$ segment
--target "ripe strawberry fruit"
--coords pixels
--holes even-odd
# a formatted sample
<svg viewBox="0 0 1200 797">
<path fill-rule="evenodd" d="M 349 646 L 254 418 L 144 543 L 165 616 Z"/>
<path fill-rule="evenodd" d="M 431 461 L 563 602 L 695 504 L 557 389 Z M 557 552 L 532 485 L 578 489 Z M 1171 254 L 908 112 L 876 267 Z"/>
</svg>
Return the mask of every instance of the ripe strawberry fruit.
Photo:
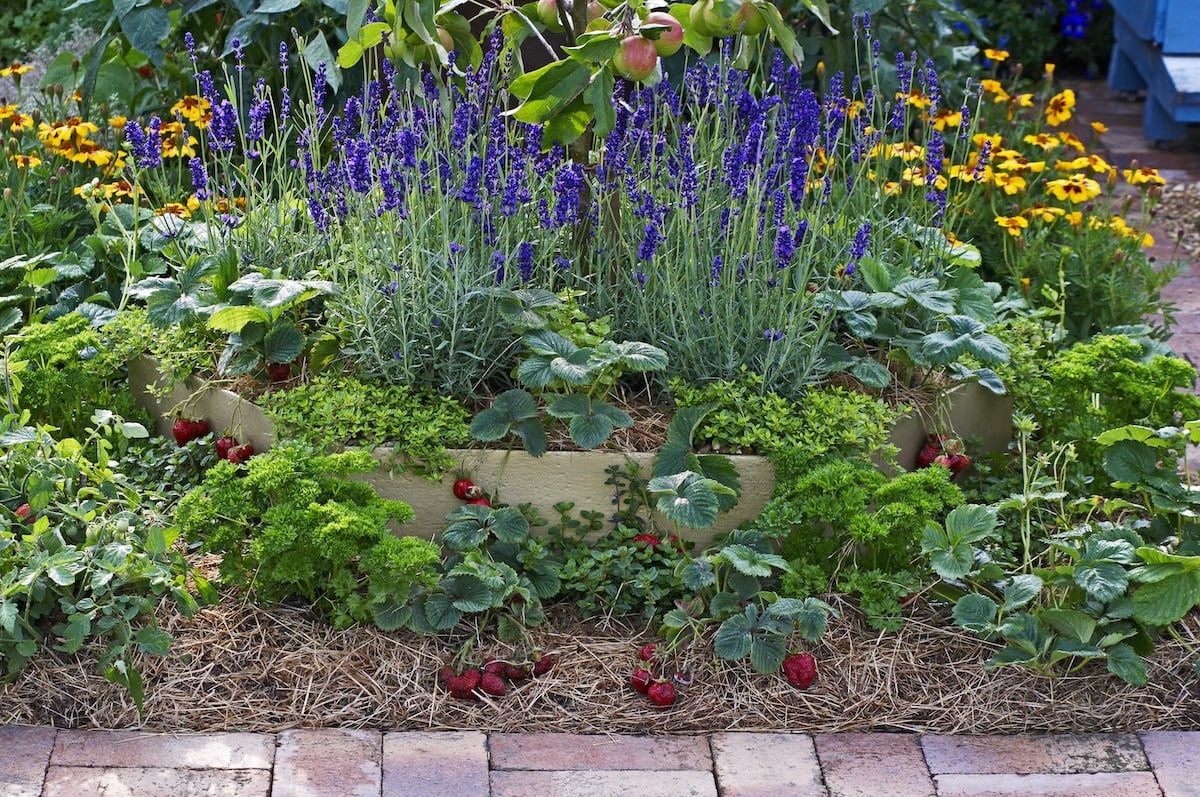
<svg viewBox="0 0 1200 797">
<path fill-rule="evenodd" d="M 653 680 L 653 674 L 643 668 L 638 668 L 633 671 L 630 680 L 631 684 L 636 691 L 643 694 L 647 693 Z"/>
<path fill-rule="evenodd" d="M 491 507 L 490 500 L 485 496 L 478 496 L 467 499 L 466 503 L 470 505 L 478 505 L 487 507 Z"/>
<path fill-rule="evenodd" d="M 532 669 L 533 676 L 539 676 L 544 674 L 552 668 L 555 662 L 555 657 L 551 654 L 543 654 L 535 660 Z"/>
<path fill-rule="evenodd" d="M 955 453 L 950 455 L 949 460 L 949 467 L 952 472 L 956 474 L 961 472 L 969 466 L 971 461 L 967 455 L 960 453 Z"/>
<path fill-rule="evenodd" d="M 446 679 L 446 684 L 448 688 L 452 693 L 456 692 L 471 693 L 475 688 L 479 686 L 482 676 L 479 670 L 475 669 L 468 669 L 457 675 L 453 675 Z"/>
<path fill-rule="evenodd" d="M 665 681 L 658 681 L 649 686 L 647 693 L 650 700 L 653 705 L 664 708 L 673 705 L 676 695 L 675 687 L 669 682 Z"/>
<path fill-rule="evenodd" d="M 454 482 L 452 489 L 454 496 L 465 501 L 477 496 L 477 489 L 472 481 L 466 478 L 460 478 Z"/>
<path fill-rule="evenodd" d="M 245 462 L 254 455 L 255 451 L 251 444 L 243 444 L 230 449 L 226 457 L 227 461 L 238 464 Z"/>
<path fill-rule="evenodd" d="M 273 362 L 267 364 L 266 369 L 271 382 L 283 382 L 290 378 L 292 367 L 290 363 L 279 363 Z"/>
<path fill-rule="evenodd" d="M 492 657 L 488 657 L 482 669 L 484 674 L 493 674 L 499 676 L 503 674 L 504 668 L 504 663 Z"/>
<path fill-rule="evenodd" d="M 783 670 L 786 678 L 790 684 L 799 689 L 809 689 L 817 673 L 815 658 L 810 653 L 798 653 L 788 657 L 783 662 Z"/>
<path fill-rule="evenodd" d="M 648 643 L 641 648 L 639 652 L 639 658 L 643 661 L 650 661 L 655 658 L 656 644 L 652 643 Z"/>
<path fill-rule="evenodd" d="M 497 674 L 488 672 L 484 672 L 481 676 L 478 688 L 486 694 L 494 696 L 503 696 L 506 691 L 506 686 L 502 678 Z"/>
<path fill-rule="evenodd" d="M 189 419 L 180 417 L 172 424 L 172 434 L 178 446 L 183 446 L 187 443 L 208 433 L 209 429 L 207 422 L 201 419 Z"/>
<path fill-rule="evenodd" d="M 14 514 L 25 522 L 32 522 L 33 518 L 31 507 L 29 503 L 23 503 L 14 510 Z"/>
<path fill-rule="evenodd" d="M 513 682 L 519 682 L 528 679 L 530 675 L 529 669 L 522 666 L 507 663 L 503 665 L 503 673 L 504 677 Z"/>
<path fill-rule="evenodd" d="M 233 437 L 229 435 L 223 435 L 214 442 L 215 451 L 219 460 L 227 460 L 231 450 L 239 445 L 238 441 Z"/>
</svg>

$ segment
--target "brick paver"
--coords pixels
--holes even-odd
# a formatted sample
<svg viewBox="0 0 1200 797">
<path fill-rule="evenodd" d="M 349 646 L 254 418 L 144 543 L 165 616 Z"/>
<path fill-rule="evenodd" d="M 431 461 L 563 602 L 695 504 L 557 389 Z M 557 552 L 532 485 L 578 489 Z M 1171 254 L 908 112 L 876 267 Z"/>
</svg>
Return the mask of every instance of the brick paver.
<svg viewBox="0 0 1200 797">
<path fill-rule="evenodd" d="M 950 774 L 1065 774 L 1148 770 L 1149 766 L 1137 735 L 1131 734 L 1066 734 L 1062 735 L 998 736 L 991 735 L 969 736 L 926 735 L 920 739 L 930 772 L 935 775 Z"/>
<path fill-rule="evenodd" d="M 821 734 L 815 737 L 816 750 L 827 791 L 830 797 L 935 797 L 935 788 L 924 758 L 919 737 L 912 734 L 864 733 Z"/>
<path fill-rule="evenodd" d="M 1140 737 L 1149 762 L 1164 793 L 1169 797 L 1200 797 L 1200 732 L 1143 732 Z"/>
<path fill-rule="evenodd" d="M 487 797 L 489 790 L 489 767 L 485 733 L 469 731 L 465 732 L 418 732 L 386 733 L 383 738 L 382 797 L 443 797 L 448 794 L 457 797 Z"/>
<path fill-rule="evenodd" d="M 491 797 L 598 797 L 602 795 L 635 795 L 639 797 L 717 797 L 718 791 L 711 771 L 672 770 L 667 772 L 628 770 L 529 771 L 499 770 L 491 773 Z"/>
<path fill-rule="evenodd" d="M 955 774 L 935 776 L 939 797 L 1044 797 L 1164 797 L 1151 772 L 1110 772 L 1094 774 L 963 775 Z"/>
<path fill-rule="evenodd" d="M 50 766 L 42 797 L 271 797 L 271 772 L 263 769 L 181 769 L 162 767 L 138 767 L 104 768 L 80 766 L 59 767 Z"/>
<path fill-rule="evenodd" d="M 19 726 L 2 726 L 0 730 L 0 794 L 4 797 L 35 797 L 39 796 L 57 732 L 51 728 Z"/>
<path fill-rule="evenodd" d="M 274 760 L 275 736 L 268 734 L 244 733 L 171 734 L 155 734 L 133 731 L 91 731 L 63 730 L 58 733 L 50 762 L 55 766 L 134 767 L 165 766 L 198 769 L 270 769 Z"/>
<path fill-rule="evenodd" d="M 291 730 L 280 733 L 275 760 L 273 797 L 378 797 L 381 791 L 382 733 L 364 730 L 326 729 L 322 730 Z"/>
<path fill-rule="evenodd" d="M 826 791 L 822 783 L 821 772 L 812 738 L 806 735 L 792 734 L 719 733 L 712 736 L 711 744 L 717 781 L 722 797 L 824 797 Z"/>
<path fill-rule="evenodd" d="M 610 735 L 539 734 L 492 734 L 489 739 L 492 770 L 712 770 L 712 760 L 707 739 L 703 737 L 646 737 Z"/>
</svg>

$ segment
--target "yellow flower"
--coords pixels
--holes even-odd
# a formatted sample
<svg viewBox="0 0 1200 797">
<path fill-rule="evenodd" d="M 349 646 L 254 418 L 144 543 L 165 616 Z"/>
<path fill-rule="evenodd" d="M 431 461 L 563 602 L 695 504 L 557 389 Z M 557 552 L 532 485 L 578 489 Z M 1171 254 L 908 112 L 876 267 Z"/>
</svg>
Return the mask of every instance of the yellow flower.
<svg viewBox="0 0 1200 797">
<path fill-rule="evenodd" d="M 174 104 L 170 109 L 172 114 L 179 116 L 191 122 L 201 129 L 206 128 L 211 121 L 211 101 L 196 95 L 186 95 Z"/>
<path fill-rule="evenodd" d="M 1011 217 L 1007 216 L 996 216 L 994 220 L 996 224 L 1005 229 L 1009 235 L 1020 238 L 1022 234 L 1022 230 L 1028 227 L 1028 223 L 1026 219 L 1020 216 Z"/>
<path fill-rule="evenodd" d="M 1051 63 L 1044 63 L 1044 74 L 1047 80 L 1053 77 L 1055 70 L 1055 64 Z"/>
<path fill-rule="evenodd" d="M 1034 103 L 1034 95 L 1031 93 L 1022 93 L 1014 98 L 1018 107 L 1033 107 Z"/>
<path fill-rule="evenodd" d="M 1083 217 L 1081 211 L 1071 211 L 1073 212 L 1066 213 L 1064 217 L 1067 222 L 1073 227 L 1077 229 L 1081 226 Z"/>
<path fill-rule="evenodd" d="M 886 181 L 884 185 L 884 194 L 887 196 L 896 196 L 903 192 L 903 184 L 898 181 Z"/>
<path fill-rule="evenodd" d="M 997 168 L 1017 174 L 1030 173 L 1041 173 L 1045 167 L 1045 161 L 1030 161 L 1018 153 L 1014 156 L 1006 156 L 996 164 Z"/>
<path fill-rule="evenodd" d="M 186 219 L 190 217 L 191 212 L 186 205 L 176 202 L 172 202 L 155 209 L 154 214 L 158 216 L 170 215 Z"/>
<path fill-rule="evenodd" d="M 1100 156 L 1096 154 L 1078 157 L 1070 161 L 1058 160 L 1054 167 L 1060 171 L 1072 171 L 1090 168 L 1097 174 L 1108 172 L 1112 167 Z"/>
<path fill-rule="evenodd" d="M 1074 173 L 1067 178 L 1049 181 L 1046 185 L 1047 192 L 1060 200 L 1070 201 L 1075 204 L 1091 200 L 1102 192 L 1098 182 L 1081 173 Z"/>
<path fill-rule="evenodd" d="M 898 157 L 906 161 L 924 158 L 924 148 L 919 145 L 912 142 L 898 142 L 890 145 L 888 153 L 890 157 Z"/>
<path fill-rule="evenodd" d="M 1012 174 L 1004 172 L 999 172 L 994 174 L 993 183 L 1000 188 L 1008 195 L 1014 195 L 1023 191 L 1027 185 L 1026 180 L 1018 174 Z"/>
<path fill-rule="evenodd" d="M 1050 126 L 1058 126 L 1072 117 L 1072 110 L 1075 106 L 1075 95 L 1072 89 L 1065 89 L 1050 99 L 1045 111 L 1047 122 Z"/>
<path fill-rule="evenodd" d="M 1127 182 L 1134 185 L 1152 184 L 1157 185 L 1166 185 L 1166 180 L 1159 175 L 1158 169 L 1142 167 L 1135 169 L 1127 169 L 1122 172 Z"/>
<path fill-rule="evenodd" d="M 973 159 L 969 164 L 955 164 L 950 166 L 949 170 L 949 176 L 963 181 L 976 182 L 984 182 L 993 180 L 993 171 L 991 167 L 987 166 L 980 168 L 978 164 L 977 159 Z"/>
<path fill-rule="evenodd" d="M 0 121 L 1 121 L 7 118 L 17 111 L 18 105 L 14 104 L 8 105 L 0 105 Z"/>
<path fill-rule="evenodd" d="M 981 85 L 985 93 L 994 95 L 994 103 L 1000 103 L 1006 102 L 1011 98 L 1003 88 L 999 82 L 993 79 L 985 79 L 981 81 Z"/>
<path fill-rule="evenodd" d="M 42 160 L 35 155 L 12 154 L 9 159 L 14 162 L 19 169 L 26 169 L 33 168 L 41 164 Z"/>
<path fill-rule="evenodd" d="M 1108 132 L 1109 128 L 1103 123 L 1098 121 L 1091 122 L 1091 127 L 1097 135 L 1102 135 Z"/>
<path fill-rule="evenodd" d="M 1086 153 L 1086 147 L 1083 141 L 1079 137 L 1072 133 L 1060 130 L 1059 135 L 1062 141 L 1065 145 L 1074 149 L 1080 153 Z"/>
<path fill-rule="evenodd" d="M 907 94 L 900 92 L 896 92 L 896 99 L 903 99 L 907 105 L 920 109 L 928 108 L 932 104 L 931 99 L 918 90 L 914 89 Z"/>
<path fill-rule="evenodd" d="M 111 127 L 120 130 L 124 128 L 128 122 L 127 117 L 119 115 L 109 117 L 108 121 Z"/>
<path fill-rule="evenodd" d="M 916 166 L 905 168 L 902 177 L 902 181 L 907 184 L 922 186 L 932 183 L 938 190 L 945 190 L 948 184 L 946 177 L 940 173 L 933 174 L 926 166 Z"/>
<path fill-rule="evenodd" d="M 1001 134 L 978 133 L 973 136 L 972 140 L 975 145 L 981 149 L 985 143 L 989 143 L 991 151 L 995 151 L 1000 148 L 1003 140 Z"/>
<path fill-rule="evenodd" d="M 32 129 L 33 120 L 30 115 L 17 112 L 10 115 L 8 118 L 10 132 L 17 134 L 21 133 L 26 130 Z"/>
<path fill-rule="evenodd" d="M 1005 61 L 1009 56 L 1009 52 L 1004 50 L 999 50 L 988 48 L 984 50 L 985 57 L 989 60 L 998 63 Z"/>
<path fill-rule="evenodd" d="M 1043 203 L 1037 203 L 1021 212 L 1031 218 L 1037 218 L 1046 223 L 1051 223 L 1066 213 L 1065 209 L 1046 205 Z"/>
<path fill-rule="evenodd" d="M 32 65 L 18 63 L 14 62 L 8 66 L 0 69 L 0 77 L 18 77 L 29 72 L 33 69 Z"/>
<path fill-rule="evenodd" d="M 1058 137 L 1048 133 L 1028 134 L 1023 139 L 1024 142 L 1038 147 L 1044 151 L 1048 151 L 1061 146 L 1062 142 Z"/>
<path fill-rule="evenodd" d="M 931 118 L 931 122 L 934 128 L 940 131 L 950 128 L 956 128 L 960 126 L 962 121 L 962 112 L 948 109 L 939 109 Z"/>
</svg>

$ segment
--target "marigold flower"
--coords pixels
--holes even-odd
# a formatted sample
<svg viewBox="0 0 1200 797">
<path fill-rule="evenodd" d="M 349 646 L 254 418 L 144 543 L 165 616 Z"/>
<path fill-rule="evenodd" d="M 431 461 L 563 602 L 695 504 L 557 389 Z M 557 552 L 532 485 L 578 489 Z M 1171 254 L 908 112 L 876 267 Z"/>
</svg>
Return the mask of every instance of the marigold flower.
<svg viewBox="0 0 1200 797">
<path fill-rule="evenodd" d="M 6 119 L 17 111 L 18 105 L 14 104 L 10 104 L 8 105 L 0 105 L 0 121 Z"/>
<path fill-rule="evenodd" d="M 1161 185 L 1167 184 L 1165 178 L 1161 177 L 1157 169 L 1144 167 L 1134 169 L 1127 169 L 1122 172 L 1127 182 L 1134 185 L 1142 185 L 1146 184 Z"/>
<path fill-rule="evenodd" d="M 1096 154 L 1090 154 L 1092 155 L 1082 156 L 1069 161 L 1058 160 L 1054 167 L 1060 171 L 1069 171 L 1080 170 L 1090 168 L 1097 174 L 1108 172 L 1112 168 L 1102 157 Z"/>
<path fill-rule="evenodd" d="M 1044 203 L 1037 203 L 1021 212 L 1024 215 L 1038 219 L 1046 223 L 1052 223 L 1058 218 L 1062 217 L 1066 212 L 1064 209 L 1052 206 L 1045 205 Z"/>
<path fill-rule="evenodd" d="M 14 62 L 8 66 L 0 69 L 0 77 L 11 77 L 23 75 L 33 70 L 33 65 Z"/>
<path fill-rule="evenodd" d="M 928 108 L 932 103 L 931 99 L 918 90 L 914 89 L 906 94 L 899 92 L 896 93 L 896 99 L 903 99 L 907 105 L 920 109 Z"/>
<path fill-rule="evenodd" d="M 1045 161 L 1029 161 L 1026 157 L 1018 155 L 1014 156 L 1007 156 L 997 162 L 996 167 L 1002 170 L 1012 172 L 1017 174 L 1032 173 L 1041 173 L 1045 167 Z"/>
<path fill-rule="evenodd" d="M 160 216 L 170 215 L 186 219 L 190 217 L 191 212 L 186 205 L 176 202 L 172 202 L 155 209 L 153 214 Z"/>
<path fill-rule="evenodd" d="M 1017 106 L 1026 108 L 1034 106 L 1034 95 L 1031 93 L 1023 93 L 1018 95 L 1013 98 Z"/>
<path fill-rule="evenodd" d="M 910 142 L 899 142 L 889 145 L 889 157 L 898 157 L 906 161 L 924 158 L 924 148 L 916 143 Z"/>
<path fill-rule="evenodd" d="M 126 126 L 128 121 L 127 117 L 119 115 L 109 117 L 108 122 L 113 129 L 121 130 Z"/>
<path fill-rule="evenodd" d="M 1075 204 L 1091 200 L 1102 192 L 1098 182 L 1081 173 L 1074 173 L 1067 178 L 1049 181 L 1046 185 L 1047 191 L 1055 197 L 1061 200 L 1069 201 Z"/>
<path fill-rule="evenodd" d="M 1102 135 L 1108 132 L 1109 128 L 1103 123 L 1098 121 L 1091 122 L 1091 127 L 1097 135 Z"/>
<path fill-rule="evenodd" d="M 1081 154 L 1086 152 L 1086 146 L 1082 140 L 1077 136 L 1071 132 L 1060 131 L 1059 135 L 1064 145 L 1074 149 Z"/>
<path fill-rule="evenodd" d="M 186 95 L 174 104 L 170 109 L 172 114 L 183 118 L 191 122 L 201 129 L 206 128 L 211 121 L 211 101 L 197 95 Z"/>
<path fill-rule="evenodd" d="M 988 142 L 991 152 L 994 152 L 1000 148 L 1003 140 L 1002 135 L 998 134 L 982 133 L 977 133 L 971 138 L 976 147 L 981 148 Z"/>
<path fill-rule="evenodd" d="M 1064 217 L 1067 222 L 1073 227 L 1078 229 L 1082 223 L 1083 216 L 1081 211 L 1073 211 L 1065 214 Z"/>
<path fill-rule="evenodd" d="M 1048 133 L 1028 134 L 1023 139 L 1024 142 L 1038 147 L 1044 151 L 1048 151 L 1061 146 L 1062 142 L 1057 136 Z"/>
<path fill-rule="evenodd" d="M 996 224 L 1005 229 L 1009 235 L 1020 238 L 1022 235 L 1022 230 L 1028 227 L 1028 222 L 1024 217 L 1018 216 L 1013 217 L 1005 216 L 996 216 L 994 220 Z"/>
<path fill-rule="evenodd" d="M 956 128 L 960 126 L 962 122 L 962 114 L 960 110 L 940 109 L 933 114 L 930 120 L 934 128 L 940 131 L 950 128 Z"/>
<path fill-rule="evenodd" d="M 948 184 L 946 177 L 940 173 L 934 173 L 924 166 L 906 167 L 902 175 L 902 181 L 907 184 L 922 186 L 928 185 L 932 183 L 934 187 L 940 190 L 944 190 Z"/>
<path fill-rule="evenodd" d="M 35 155 L 14 154 L 10 156 L 9 160 L 14 162 L 19 169 L 26 169 L 33 168 L 41 164 L 42 160 Z"/>
<path fill-rule="evenodd" d="M 1047 122 L 1050 126 L 1057 126 L 1069 120 L 1072 116 L 1072 111 L 1075 106 L 1075 95 L 1072 89 L 1065 89 L 1050 99 L 1045 111 Z"/>
<path fill-rule="evenodd" d="M 1026 180 L 1018 174 L 1003 172 L 996 172 L 993 177 L 993 184 L 1000 188 L 1008 195 L 1014 195 L 1023 192 L 1027 186 Z"/>
<path fill-rule="evenodd" d="M 1044 74 L 1047 79 L 1051 79 L 1054 74 L 1055 70 L 1055 63 L 1044 63 Z"/>
<path fill-rule="evenodd" d="M 996 63 L 1001 63 L 1006 60 L 1007 60 L 1010 54 L 1005 50 L 999 50 L 990 48 L 986 48 L 984 51 L 985 58 Z"/>
<path fill-rule="evenodd" d="M 993 95 L 993 101 L 996 103 L 1002 103 L 1011 100 L 1010 96 L 1004 89 L 998 81 L 991 79 L 985 79 L 981 81 L 981 85 L 985 93 Z"/>
<path fill-rule="evenodd" d="M 10 115 L 7 119 L 9 126 L 9 131 L 15 134 L 19 134 L 27 130 L 32 129 L 33 123 L 32 115 L 17 112 Z"/>
</svg>

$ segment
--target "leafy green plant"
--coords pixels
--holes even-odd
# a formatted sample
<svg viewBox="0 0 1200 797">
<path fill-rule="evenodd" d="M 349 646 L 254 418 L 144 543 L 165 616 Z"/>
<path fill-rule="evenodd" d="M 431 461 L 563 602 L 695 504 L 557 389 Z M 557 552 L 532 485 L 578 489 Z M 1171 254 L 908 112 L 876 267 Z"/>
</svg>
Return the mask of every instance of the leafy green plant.
<svg viewBox="0 0 1200 797">
<path fill-rule="evenodd" d="M 1002 341 L 986 330 L 997 319 L 993 304 L 1001 287 L 985 283 L 973 269 L 980 260 L 974 247 L 947 244 L 936 229 L 915 230 L 911 237 L 897 236 L 899 251 L 891 262 L 867 256 L 858 263 L 863 279 L 863 290 L 832 290 L 821 295 L 837 313 L 851 342 L 826 348 L 836 370 L 845 370 L 868 387 L 883 388 L 893 381 L 890 366 L 899 368 L 905 384 L 922 383 L 931 372 L 947 371 L 956 380 L 974 380 L 996 393 L 1004 393 L 1004 386 L 990 367 L 1007 362 L 1010 354 Z M 914 275 L 903 252 L 925 248 L 940 249 L 947 262 L 942 277 Z M 962 361 L 968 356 L 985 367 L 970 368 Z"/>
<path fill-rule="evenodd" d="M 173 545 L 175 533 L 161 524 L 152 507 L 142 502 L 138 488 L 113 467 L 115 458 L 128 451 L 130 441 L 146 437 L 146 429 L 106 411 L 95 412 L 85 437 L 56 439 L 48 426 L 31 426 L 29 414 L 5 416 L 0 423 L 0 619 L 0 659 L 10 677 L 17 674 L 44 644 L 74 654 L 95 643 L 102 671 L 109 680 L 127 687 L 140 711 L 144 696 L 142 681 L 133 661 L 133 653 L 166 654 L 172 637 L 157 627 L 156 612 L 168 595 L 183 614 L 194 613 L 198 602 L 185 586 L 189 577 L 204 598 L 213 597 L 203 578 L 192 571 Z"/>
<path fill-rule="evenodd" d="M 88 420 L 98 408 L 111 408 L 132 418 L 136 413 L 131 396 L 123 387 L 123 370 L 126 359 L 134 353 L 137 342 L 117 338 L 92 327 L 83 315 L 73 312 L 49 323 L 28 324 L 16 335 L 6 336 L 3 354 L 0 360 L 5 400 L 10 410 L 23 407 L 40 422 L 58 427 L 67 435 L 83 435 L 88 428 Z"/>
<path fill-rule="evenodd" d="M 667 354 L 657 347 L 638 341 L 616 342 L 606 339 L 582 346 L 548 326 L 538 313 L 525 313 L 520 323 L 529 329 L 520 338 L 526 349 L 517 366 L 517 379 L 529 389 L 514 388 L 503 393 L 471 421 L 471 435 L 484 442 L 497 441 L 513 433 L 521 439 L 527 452 L 536 457 L 546 452 L 547 444 L 546 433 L 534 393 L 544 401 L 546 414 L 567 423 L 571 438 L 580 448 L 589 449 L 602 445 L 616 429 L 633 425 L 632 417 L 606 400 L 621 376 L 661 369 L 667 365 Z M 562 301 L 547 291 L 510 293 L 513 298 L 528 297 L 527 302 L 534 307 L 553 307 Z"/>
<path fill-rule="evenodd" d="M 455 462 L 445 449 L 466 444 L 470 441 L 466 410 L 459 402 L 449 397 L 436 396 L 404 386 L 365 381 L 350 375 L 323 373 L 306 382 L 282 391 L 270 391 L 258 399 L 281 435 L 302 441 L 320 450 L 353 445 L 370 448 L 391 445 L 396 466 L 436 479 L 454 467 Z"/>
<path fill-rule="evenodd" d="M 451 513 L 438 539 L 445 553 L 439 573 L 412 596 L 401 594 L 384 604 L 376 614 L 376 623 L 386 630 L 406 627 L 420 633 L 435 633 L 451 629 L 467 615 L 480 615 L 477 627 L 480 631 L 495 622 L 497 635 L 504 641 L 518 641 L 526 635 L 526 628 L 539 625 L 544 619 L 543 602 L 558 594 L 561 582 L 559 565 L 543 541 L 531 536 L 529 522 L 518 508 L 481 506 L 467 504 Z"/>
<path fill-rule="evenodd" d="M 199 551 L 222 553 L 219 573 L 224 583 L 245 590 L 263 605 L 290 599 L 303 599 L 327 610 L 339 626 L 377 620 L 382 606 L 407 599 L 408 594 L 435 577 L 438 548 L 428 541 L 410 537 L 396 539 L 388 527 L 389 521 L 402 522 L 413 517 L 410 505 L 380 498 L 368 483 L 352 479 L 351 475 L 375 471 L 379 463 L 364 449 L 323 455 L 302 444 L 288 441 L 241 464 L 219 461 L 206 475 L 203 483 L 180 501 L 175 514 L 176 527 Z"/>
<path fill-rule="evenodd" d="M 807 641 L 816 641 L 823 635 L 830 615 L 838 616 L 834 609 L 817 598 L 782 598 L 766 589 L 768 582 L 789 570 L 787 563 L 772 551 L 771 540 L 759 532 L 734 530 L 725 541 L 703 555 L 682 559 L 674 570 L 682 586 L 692 594 L 691 598 L 663 615 L 661 629 L 672 647 L 693 643 L 714 625 L 713 650 L 719 657 L 731 660 L 749 659 L 755 671 L 764 673 L 777 672 L 787 654 L 787 638 L 796 631 Z"/>
</svg>

